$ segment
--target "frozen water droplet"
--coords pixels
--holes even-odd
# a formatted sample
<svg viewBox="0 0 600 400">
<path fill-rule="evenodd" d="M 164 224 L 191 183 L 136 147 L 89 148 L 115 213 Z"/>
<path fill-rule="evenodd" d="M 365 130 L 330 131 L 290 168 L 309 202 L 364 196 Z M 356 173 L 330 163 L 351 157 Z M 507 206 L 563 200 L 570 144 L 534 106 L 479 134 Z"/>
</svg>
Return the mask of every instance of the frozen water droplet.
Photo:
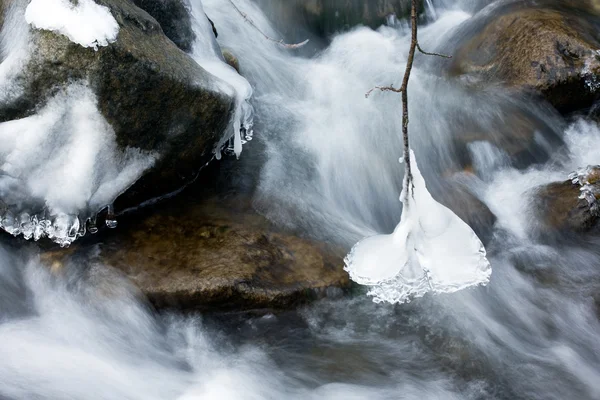
<svg viewBox="0 0 600 400">
<path fill-rule="evenodd" d="M 114 208 L 112 204 L 108 206 L 107 214 L 106 218 L 105 223 L 107 227 L 113 229 L 117 227 L 118 223 L 115 216 L 114 212 Z"/>
</svg>

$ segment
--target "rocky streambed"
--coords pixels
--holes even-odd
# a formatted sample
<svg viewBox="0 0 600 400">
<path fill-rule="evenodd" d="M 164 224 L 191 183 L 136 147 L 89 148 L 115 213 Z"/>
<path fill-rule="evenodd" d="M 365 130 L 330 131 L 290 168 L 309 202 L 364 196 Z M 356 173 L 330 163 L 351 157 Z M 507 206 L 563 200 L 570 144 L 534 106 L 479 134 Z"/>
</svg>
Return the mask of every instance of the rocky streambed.
<svg viewBox="0 0 600 400">
<path fill-rule="evenodd" d="M 134 282 L 155 306 L 191 309 L 288 307 L 315 298 L 344 293 L 349 286 L 342 259 L 349 243 L 334 237 L 326 244 L 318 234 L 288 228 L 255 212 L 254 201 L 266 145 L 250 146 L 239 162 L 229 158 L 220 163 L 240 163 L 244 167 L 202 168 L 225 147 L 235 115 L 236 91 L 220 90 L 224 83 L 195 60 L 193 46 L 199 31 L 193 27 L 199 11 L 181 0 L 155 1 L 104 0 L 97 3 L 109 9 L 121 29 L 115 41 L 96 50 L 78 45 L 59 33 L 32 29 L 28 40 L 32 50 L 19 72 L 7 81 L 13 89 L 0 101 L 0 129 L 6 129 L 8 123 L 31 117 L 74 82 L 82 82 L 93 91 L 98 110 L 114 136 L 117 152 L 127 153 L 131 148 L 153 155 L 153 164 L 125 186 L 122 192 L 105 204 L 87 201 L 79 211 L 79 232 L 86 233 L 86 218 L 110 203 L 110 215 L 138 209 L 119 218 L 119 227 L 90 237 L 89 232 L 68 249 L 61 250 L 44 243 L 41 258 L 57 272 L 69 265 L 101 264 L 119 271 Z M 524 170 L 553 158 L 564 143 L 555 126 L 565 126 L 577 116 L 594 121 L 600 41 L 596 33 L 600 20 L 596 3 L 544 1 L 478 5 L 473 17 L 441 42 L 453 59 L 427 62 L 436 74 L 459 82 L 470 91 L 484 91 L 497 86 L 510 95 L 539 103 L 553 119 L 552 123 L 514 105 L 506 114 L 495 118 L 494 132 L 483 129 L 476 120 L 462 120 L 452 125 L 452 145 L 459 158 L 451 168 L 445 168 L 433 193 L 488 241 L 492 239 L 497 217 L 471 183 L 485 178 L 471 147 L 478 143 L 490 143 L 504 154 L 504 163 Z M 301 12 L 323 20 L 289 22 L 328 42 L 334 33 L 349 30 L 358 24 L 377 25 L 393 13 L 400 19 L 405 16 L 406 2 L 374 2 L 361 10 L 341 4 L 300 1 L 275 7 L 266 1 L 257 5 L 278 15 L 279 23 Z M 595 200 L 582 199 L 581 185 L 566 180 L 543 185 L 529 192 L 540 230 L 554 235 L 595 234 L 597 221 Z M 3 203 L 5 225 L 15 219 L 11 232 L 19 234 L 35 212 L 14 216 L 27 208 L 48 213 L 48 201 L 43 195 L 29 207 L 7 195 Z M 215 60 L 228 63 L 252 81 L 254 72 L 244 69 L 244 54 L 223 53 L 215 39 L 220 27 L 206 17 L 203 24 L 211 27 L 211 35 L 203 44 L 216 47 Z M 7 18 L 15 19 L 27 2 L 3 0 L 0 4 L 3 31 L 8 32 Z M 246 173 L 249 179 L 244 190 L 218 187 L 223 182 Z M 99 153 L 92 162 L 101 170 L 112 161 Z M 195 179 L 199 180 L 181 194 L 171 195 Z M 155 201 L 168 194 L 158 205 L 136 208 Z M 25 171 L 15 178 L 28 183 Z M 249 24 L 237 14 L 238 24 Z M 540 133 L 546 142 L 540 146 Z M 200 186 L 212 186 L 208 192 Z"/>
</svg>

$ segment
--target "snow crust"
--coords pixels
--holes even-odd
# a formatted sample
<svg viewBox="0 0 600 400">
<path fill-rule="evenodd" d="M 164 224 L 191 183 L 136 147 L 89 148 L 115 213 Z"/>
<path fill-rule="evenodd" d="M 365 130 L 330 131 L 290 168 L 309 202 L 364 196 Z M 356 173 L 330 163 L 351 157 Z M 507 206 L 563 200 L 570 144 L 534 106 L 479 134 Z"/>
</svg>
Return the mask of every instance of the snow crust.
<svg viewBox="0 0 600 400">
<path fill-rule="evenodd" d="M 108 8 L 97 4 L 92 0 L 78 0 L 76 5 L 69 0 L 31 0 L 25 12 L 25 20 L 35 28 L 57 32 L 68 37 L 71 41 L 85 47 L 91 47 L 97 50 L 99 46 L 105 46 L 116 40 L 120 27 Z"/>
<path fill-rule="evenodd" d="M 346 269 L 352 280 L 360 284 L 370 286 L 369 295 L 373 296 L 375 302 L 403 303 L 422 296 L 428 292 L 439 293 L 451 293 L 476 285 L 485 285 L 490 281 L 491 269 L 483 244 L 471 228 L 450 210 L 433 199 L 418 168 L 414 154 L 411 149 L 411 159 L 414 190 L 409 190 L 406 177 L 401 199 L 404 206 L 400 222 L 391 235 L 378 235 L 367 238 L 356 244 L 345 259 Z"/>
</svg>

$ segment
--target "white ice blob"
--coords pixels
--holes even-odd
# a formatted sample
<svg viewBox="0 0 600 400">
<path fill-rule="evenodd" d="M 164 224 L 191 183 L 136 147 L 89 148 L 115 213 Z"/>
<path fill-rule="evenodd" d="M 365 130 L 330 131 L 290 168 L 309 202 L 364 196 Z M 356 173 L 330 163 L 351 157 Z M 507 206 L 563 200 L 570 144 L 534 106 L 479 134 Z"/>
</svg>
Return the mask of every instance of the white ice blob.
<svg viewBox="0 0 600 400">
<path fill-rule="evenodd" d="M 491 266 L 486 257 L 486 251 L 482 243 L 472 229 L 449 209 L 435 201 L 427 189 L 423 178 L 417 166 L 415 157 L 411 149 L 411 160 L 414 190 L 407 191 L 406 177 L 401 199 L 404 206 L 400 222 L 392 234 L 369 237 L 358 243 L 345 259 L 346 269 L 354 282 L 371 287 L 368 294 L 374 297 L 374 302 L 405 303 L 428 292 L 439 293 L 452 293 L 471 286 L 488 284 L 491 274 Z"/>
<path fill-rule="evenodd" d="M 105 46 L 116 40 L 119 30 L 119 25 L 107 7 L 96 4 L 93 0 L 78 0 L 76 5 L 69 0 L 31 0 L 25 12 L 25 20 L 35 28 L 57 32 L 66 36 L 73 42 L 86 47 L 92 47 L 96 49 L 100 46 Z"/>
<path fill-rule="evenodd" d="M 228 128 L 225 134 L 218 143 L 214 151 L 217 159 L 221 158 L 221 151 L 224 147 L 227 153 L 234 153 L 238 159 L 242 151 L 242 145 L 252 139 L 253 111 L 249 101 L 253 93 L 253 89 L 249 82 L 232 67 L 225 62 L 218 44 L 215 39 L 212 27 L 206 15 L 201 0 L 193 0 L 192 5 L 192 15 L 194 19 L 194 30 L 196 34 L 196 39 L 191 56 L 199 65 L 217 78 L 218 90 L 234 97 L 236 101 L 234 112 Z M 225 145 L 230 141 L 230 146 Z"/>
</svg>

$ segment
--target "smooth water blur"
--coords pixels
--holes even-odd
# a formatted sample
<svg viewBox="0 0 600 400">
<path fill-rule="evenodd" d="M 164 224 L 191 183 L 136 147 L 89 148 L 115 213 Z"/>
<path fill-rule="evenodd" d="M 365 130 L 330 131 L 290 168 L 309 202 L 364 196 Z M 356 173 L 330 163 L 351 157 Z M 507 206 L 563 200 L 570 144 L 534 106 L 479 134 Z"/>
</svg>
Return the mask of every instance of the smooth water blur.
<svg viewBox="0 0 600 400">
<path fill-rule="evenodd" d="M 392 230 L 399 220 L 401 208 L 398 200 L 403 173 L 397 162 L 403 152 L 400 137 L 400 95 L 374 91 L 368 99 L 364 95 L 377 85 L 400 85 L 409 42 L 407 27 L 383 27 L 376 31 L 362 27 L 334 38 L 330 46 L 316 57 L 309 59 L 297 56 L 288 50 L 264 39 L 257 30 L 234 11 L 228 1 L 204 0 L 205 11 L 219 27 L 219 43 L 240 56 L 242 73 L 253 84 L 259 147 L 253 151 L 252 158 L 264 158 L 257 184 L 256 207 L 279 224 L 329 240 L 348 245 L 368 234 Z M 487 141 L 517 155 L 524 165 L 536 160 L 546 160 L 560 142 L 563 127 L 552 111 L 543 105 L 537 105 L 496 88 L 468 89 L 455 80 L 445 79 L 436 59 L 418 54 L 410 85 L 410 126 L 412 145 L 431 192 L 436 195 L 443 189 L 443 177 L 460 172 L 472 164 L 466 143 L 474 140 Z M 420 29 L 420 45 L 433 52 L 441 40 L 450 37 L 455 29 L 469 20 L 470 14 L 454 8 L 448 11 L 439 10 L 439 19 Z M 236 3 L 268 36 L 279 37 L 257 6 L 247 0 Z M 515 148 L 514 143 L 524 139 L 513 135 L 524 125 L 537 136 L 525 148 Z"/>
<path fill-rule="evenodd" d="M 549 245 L 537 239 L 531 192 L 538 185 L 566 178 L 576 168 L 598 162 L 594 153 L 600 144 L 600 129 L 594 124 L 580 120 L 567 127 L 545 105 L 532 105 L 495 87 L 474 92 L 443 76 L 438 63 L 419 55 L 410 87 L 411 134 L 420 167 L 434 196 L 445 176 L 460 175 L 469 187 L 499 217 L 487 248 L 494 272 L 489 286 L 450 295 L 428 296 L 403 306 L 376 305 L 360 291 L 351 298 L 319 302 L 295 311 L 255 316 L 231 314 L 195 316 L 157 315 L 117 273 L 101 265 L 83 263 L 52 272 L 40 267 L 36 254 L 0 247 L 0 399 L 427 399 L 600 399 L 600 327 L 597 301 L 600 285 L 598 238 L 589 237 L 576 244 Z M 399 84 L 408 42 L 403 27 L 359 28 L 335 38 L 329 47 L 313 59 L 299 56 L 265 39 L 234 12 L 227 0 L 203 0 L 204 9 L 219 29 L 219 43 L 239 56 L 242 72 L 253 86 L 257 137 L 247 146 L 239 162 L 256 181 L 255 205 L 277 223 L 302 233 L 348 245 L 368 234 L 390 232 L 400 218 L 400 182 L 399 97 L 389 93 L 375 93 L 367 100 L 364 94 L 375 85 Z M 421 46 L 440 51 L 436 44 L 469 22 L 481 2 L 463 1 L 446 10 L 441 1 L 433 1 L 438 19 L 421 29 Z M 257 7 L 245 0 L 235 1 L 268 36 L 279 37 Z M 511 123 L 529 126 L 531 142 L 525 150 L 511 148 Z"/>
</svg>

